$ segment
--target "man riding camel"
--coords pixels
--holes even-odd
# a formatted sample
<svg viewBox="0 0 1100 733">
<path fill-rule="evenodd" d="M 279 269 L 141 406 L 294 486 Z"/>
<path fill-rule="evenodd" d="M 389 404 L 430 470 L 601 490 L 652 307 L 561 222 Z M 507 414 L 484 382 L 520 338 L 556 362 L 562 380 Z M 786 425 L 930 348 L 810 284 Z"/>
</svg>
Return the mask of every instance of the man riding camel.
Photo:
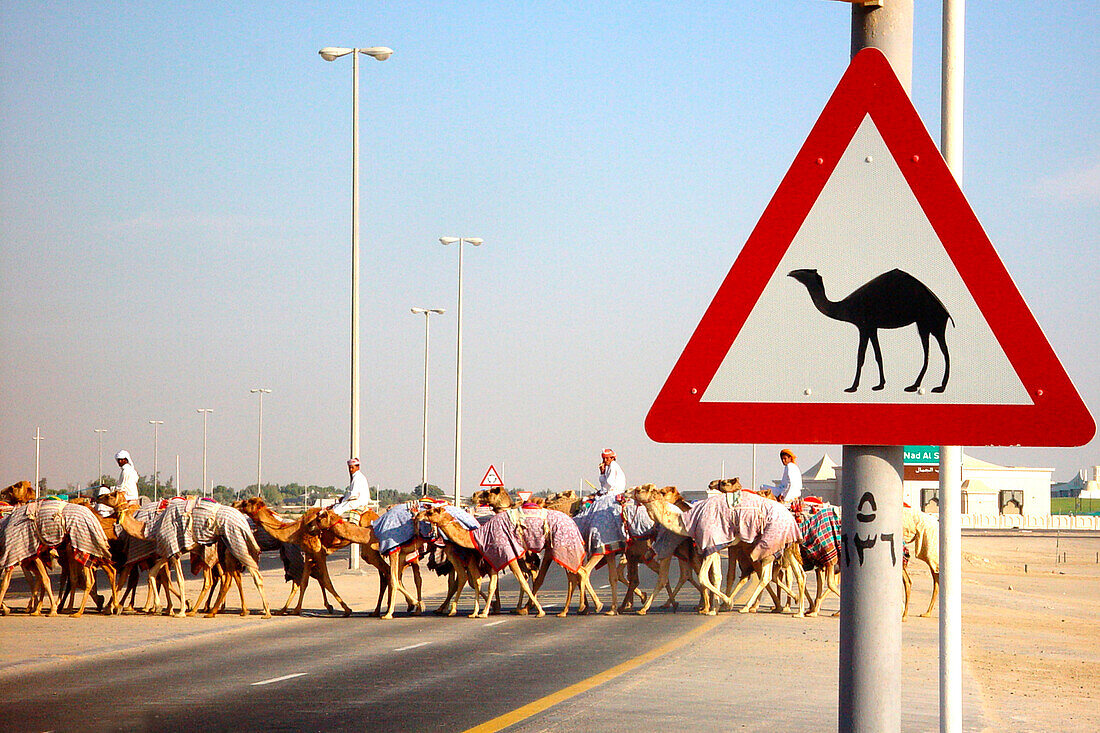
<svg viewBox="0 0 1100 733">
<path fill-rule="evenodd" d="M 360 462 L 358 458 L 352 458 L 347 461 L 348 468 L 351 481 L 344 494 L 338 502 L 329 509 L 342 516 L 351 511 L 366 508 L 371 504 L 371 499 L 369 485 L 367 480 L 360 471 Z"/>
</svg>

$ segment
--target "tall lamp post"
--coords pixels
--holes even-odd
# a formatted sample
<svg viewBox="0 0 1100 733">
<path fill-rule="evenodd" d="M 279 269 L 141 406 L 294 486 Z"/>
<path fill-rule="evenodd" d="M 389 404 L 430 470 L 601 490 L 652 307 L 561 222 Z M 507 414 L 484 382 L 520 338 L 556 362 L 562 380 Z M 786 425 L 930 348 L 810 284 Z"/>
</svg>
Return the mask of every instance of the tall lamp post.
<svg viewBox="0 0 1100 733">
<path fill-rule="evenodd" d="M 250 393 L 259 394 L 258 435 L 257 462 L 257 496 L 261 496 L 261 485 L 260 481 L 261 477 L 262 453 L 262 407 L 264 394 L 270 394 L 273 390 L 266 388 L 251 388 Z"/>
<path fill-rule="evenodd" d="M 358 55 L 362 53 L 380 61 L 388 59 L 393 53 L 392 49 L 385 47 L 358 48 L 326 47 L 319 51 L 320 57 L 329 62 L 349 54 L 353 56 L 353 106 L 352 183 L 352 218 L 351 351 L 351 391 L 350 458 L 359 457 L 360 425 L 360 384 L 359 373 L 360 355 L 359 332 L 359 116 L 358 88 L 359 68 Z"/>
<path fill-rule="evenodd" d="M 159 426 L 165 422 L 161 420 L 150 420 L 148 423 L 154 425 L 154 501 L 158 500 L 158 453 L 159 447 L 158 443 L 159 439 Z"/>
<path fill-rule="evenodd" d="M 99 452 L 98 459 L 98 472 L 96 480 L 97 484 L 101 483 L 103 475 L 102 466 L 102 455 L 103 441 L 102 434 L 109 431 L 106 429 L 94 429 L 93 431 L 97 434 L 99 439 L 98 452 Z"/>
<path fill-rule="evenodd" d="M 429 326 L 430 315 L 434 313 L 441 315 L 445 313 L 445 309 L 439 308 L 425 308 L 413 307 L 410 311 L 414 314 L 423 314 L 425 318 L 424 374 L 423 417 L 422 468 L 421 496 L 426 496 L 427 452 L 428 389 Z"/>
<path fill-rule="evenodd" d="M 202 466 L 202 489 L 200 493 L 202 496 L 206 496 L 208 484 L 207 475 L 207 418 L 208 414 L 214 411 L 210 408 L 198 408 L 195 412 L 203 414 L 203 443 Z"/>
<path fill-rule="evenodd" d="M 456 418 L 455 450 L 454 469 L 455 505 L 460 506 L 461 444 L 461 407 L 462 365 L 462 294 L 463 272 L 463 244 L 468 243 L 479 247 L 483 242 L 482 238 L 452 237 L 442 237 L 438 240 L 445 246 L 457 243 L 459 252 L 457 317 Z"/>
<path fill-rule="evenodd" d="M 33 439 L 36 443 L 35 464 L 35 482 L 34 486 L 36 500 L 39 495 L 40 473 L 40 444 L 43 439 L 40 433 L 40 427 L 36 427 L 36 433 Z"/>
</svg>

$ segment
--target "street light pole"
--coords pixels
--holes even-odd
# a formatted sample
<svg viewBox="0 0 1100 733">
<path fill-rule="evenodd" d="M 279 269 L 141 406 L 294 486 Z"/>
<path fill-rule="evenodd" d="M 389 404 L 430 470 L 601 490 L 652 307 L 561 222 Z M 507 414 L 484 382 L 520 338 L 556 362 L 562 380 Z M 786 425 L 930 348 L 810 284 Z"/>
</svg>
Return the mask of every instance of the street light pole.
<svg viewBox="0 0 1100 733">
<path fill-rule="evenodd" d="M 457 243 L 459 252 L 457 318 L 456 399 L 456 422 L 454 472 L 455 498 L 455 505 L 460 506 L 461 448 L 461 397 L 462 375 L 462 319 L 463 243 L 469 243 L 475 246 L 480 246 L 483 242 L 482 238 L 450 237 L 441 237 L 439 240 L 444 246 Z"/>
<path fill-rule="evenodd" d="M 257 496 L 261 496 L 261 484 L 262 446 L 262 412 L 263 396 L 272 392 L 272 390 L 267 388 L 251 388 L 250 393 L 259 394 L 258 432 L 257 465 Z"/>
<path fill-rule="evenodd" d="M 36 433 L 33 439 L 36 443 L 35 464 L 35 482 L 34 486 L 36 500 L 39 495 L 40 471 L 40 443 L 43 439 L 40 433 L 40 427 L 36 427 Z"/>
<path fill-rule="evenodd" d="M 158 420 L 150 420 L 149 423 L 154 425 L 154 501 L 158 500 L 158 451 L 159 447 L 158 443 L 159 439 L 159 425 L 164 423 L 164 421 Z"/>
<path fill-rule="evenodd" d="M 97 484 L 101 483 L 103 475 L 102 466 L 102 434 L 108 432 L 107 429 L 94 429 L 94 432 L 98 434 L 99 442 L 98 451 L 99 449 L 98 462 L 98 472 L 96 480 Z"/>
<path fill-rule="evenodd" d="M 423 415 L 422 469 L 421 495 L 426 497 L 427 453 L 427 431 L 428 409 L 428 368 L 429 346 L 429 318 L 431 313 L 442 315 L 446 309 L 438 308 L 434 309 L 414 307 L 410 309 L 413 314 L 423 314 L 425 318 L 424 376 Z"/>
<path fill-rule="evenodd" d="M 214 411 L 210 408 L 198 408 L 195 412 L 203 414 L 203 443 L 202 466 L 202 489 L 199 495 L 206 496 L 208 483 L 207 478 L 207 418 L 208 414 Z"/>
<path fill-rule="evenodd" d="M 351 372 L 350 458 L 359 457 L 360 433 L 360 375 L 359 306 L 359 265 L 360 261 L 359 232 L 359 105 L 358 81 L 359 75 L 358 57 L 361 52 L 383 62 L 393 54 L 393 50 L 385 47 L 355 48 L 325 47 L 318 52 L 324 60 L 331 61 L 349 54 L 353 56 L 353 97 L 352 194 L 352 237 Z"/>
</svg>

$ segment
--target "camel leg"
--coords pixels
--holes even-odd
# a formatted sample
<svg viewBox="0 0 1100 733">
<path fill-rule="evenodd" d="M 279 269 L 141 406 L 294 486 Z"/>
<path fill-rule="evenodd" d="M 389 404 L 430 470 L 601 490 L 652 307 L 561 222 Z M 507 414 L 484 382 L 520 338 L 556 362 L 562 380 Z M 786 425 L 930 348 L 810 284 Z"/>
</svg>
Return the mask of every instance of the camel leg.
<svg viewBox="0 0 1100 733">
<path fill-rule="evenodd" d="M 857 353 L 857 366 L 853 384 L 848 388 L 844 392 L 853 393 L 857 391 L 860 380 L 861 371 L 864 363 L 868 341 L 868 335 L 862 330 L 859 331 L 859 343 Z"/>
<path fill-rule="evenodd" d="M 904 593 L 904 604 L 902 618 L 903 621 L 907 619 L 909 607 L 909 603 L 912 583 L 911 578 L 906 567 L 903 564 L 902 574 Z"/>
<path fill-rule="evenodd" d="M 385 598 L 389 595 L 389 573 L 388 566 L 384 565 L 384 561 L 380 560 L 380 565 L 376 566 L 379 574 L 379 578 L 378 595 L 375 609 L 372 615 L 375 617 L 381 617 L 381 608 Z"/>
<path fill-rule="evenodd" d="M 618 615 L 617 585 L 619 576 L 618 565 L 618 553 L 607 555 L 608 559 L 607 563 L 610 589 L 611 595 L 611 602 L 605 614 L 611 616 Z"/>
<path fill-rule="evenodd" d="M 920 615 L 923 618 L 930 617 L 935 606 L 939 591 L 939 570 L 931 570 L 931 566 L 930 568 L 933 580 L 933 586 L 932 595 L 929 606 L 926 612 Z"/>
<path fill-rule="evenodd" d="M 945 337 L 946 323 L 934 334 L 940 347 L 942 353 L 944 357 L 945 363 L 944 375 L 941 384 L 937 387 L 932 388 L 932 393 L 941 393 L 945 391 L 949 379 L 950 371 L 950 361 L 949 352 L 947 348 Z"/>
<path fill-rule="evenodd" d="M 923 362 L 922 367 L 913 384 L 903 388 L 907 392 L 916 392 L 919 388 L 928 368 L 929 358 L 929 331 L 925 328 L 918 325 L 919 334 L 923 350 Z"/>
<path fill-rule="evenodd" d="M 515 576 L 520 586 L 522 593 L 526 594 L 534 605 L 537 612 L 536 617 L 545 617 L 545 612 L 538 601 L 537 596 L 535 596 L 525 578 L 517 560 L 514 559 L 509 562 L 509 567 Z"/>
<path fill-rule="evenodd" d="M 73 618 L 82 616 L 92 588 L 94 584 L 93 570 L 88 566 L 82 566 L 84 583 L 84 592 L 78 608 L 72 615 Z M 75 596 L 75 589 L 74 587 L 72 595 Z"/>
<path fill-rule="evenodd" d="M 184 588 L 184 576 L 180 557 L 177 555 L 172 557 L 172 566 L 175 571 L 179 594 L 180 606 L 179 611 L 175 613 L 171 613 L 171 596 L 168 600 L 170 614 L 178 618 L 182 618 L 186 616 L 186 612 L 185 605 L 183 601 L 185 597 Z M 171 571 L 169 574 L 169 587 L 171 590 Z"/>
<path fill-rule="evenodd" d="M 749 613 L 765 588 L 771 579 L 773 568 L 773 558 L 770 557 L 760 562 L 759 575 L 759 580 L 757 585 L 741 610 L 740 608 L 740 613 Z"/>
<path fill-rule="evenodd" d="M 601 613 L 603 606 L 590 582 L 591 572 L 603 557 L 598 555 L 589 557 L 583 565 L 583 569 L 589 578 L 588 582 L 582 586 L 580 603 L 578 613 L 584 614 L 588 613 L 587 601 L 586 596 L 591 594 L 596 613 Z"/>
<path fill-rule="evenodd" d="M 563 610 L 556 615 L 560 618 L 564 618 L 568 616 L 569 610 L 575 587 L 579 587 L 580 579 L 578 573 L 566 571 L 567 583 L 567 593 L 564 605 Z"/>
<path fill-rule="evenodd" d="M 415 605 L 415 601 L 411 595 L 404 587 L 400 579 L 401 571 L 401 565 L 403 561 L 403 553 L 398 549 L 389 555 L 389 591 L 390 595 L 388 608 L 386 613 L 380 618 L 388 620 L 393 618 L 396 603 L 397 593 L 399 591 L 403 594 L 410 604 Z"/>
<path fill-rule="evenodd" d="M 212 578 L 213 574 L 209 567 L 204 567 L 203 572 L 203 584 L 192 607 L 186 613 L 187 616 L 194 616 L 203 603 L 204 599 L 209 603 L 210 598 L 213 594 Z M 219 593 L 219 599 L 223 597 L 225 593 Z M 226 585 L 223 581 L 222 585 L 223 591 Z"/>
<path fill-rule="evenodd" d="M 336 591 L 332 583 L 330 578 L 326 561 L 322 558 L 317 564 L 320 576 L 319 582 L 323 588 L 327 588 L 332 595 L 344 610 L 343 617 L 349 617 L 352 612 L 351 607 L 345 603 Z M 301 599 L 299 601 L 298 613 L 300 616 Z"/>
<path fill-rule="evenodd" d="M 314 564 L 313 558 L 303 552 L 303 568 L 300 580 L 298 586 L 299 593 L 297 605 L 293 615 L 301 615 L 304 596 Z M 327 567 L 323 569 L 326 565 L 324 558 L 321 558 L 321 562 L 316 565 L 319 577 L 318 582 L 323 588 L 325 584 L 324 579 Z"/>
<path fill-rule="evenodd" d="M 883 364 L 878 337 L 877 329 L 870 333 L 870 340 L 878 366 L 880 379 L 879 384 L 872 388 L 873 391 L 880 391 L 884 388 L 886 383 L 884 373 Z"/>
<path fill-rule="evenodd" d="M 14 571 L 14 566 L 4 570 L 2 580 L 0 580 L 0 616 L 4 616 L 8 615 L 9 611 L 8 607 L 2 603 L 10 583 L 11 578 Z"/>
<path fill-rule="evenodd" d="M 826 586 L 825 575 L 827 571 L 821 567 L 815 567 L 815 574 L 817 585 L 817 589 L 815 597 L 806 616 L 809 617 L 817 617 L 820 605 L 825 594 Z"/>
<path fill-rule="evenodd" d="M 706 556 L 703 561 L 700 570 L 700 581 L 704 588 L 715 596 L 719 601 L 727 601 L 728 597 L 723 594 L 715 581 L 716 574 L 718 579 L 717 582 L 721 582 L 719 563 L 720 555 L 716 551 Z M 714 608 L 707 608 L 706 615 L 715 615 L 718 610 Z"/>
<path fill-rule="evenodd" d="M 416 598 L 413 606 L 409 609 L 411 613 L 415 609 L 415 615 L 420 615 L 424 609 L 424 605 L 422 599 L 422 574 L 418 560 L 411 564 L 416 592 Z"/>
<path fill-rule="evenodd" d="M 497 590 L 499 579 L 499 573 L 495 572 L 490 573 L 488 592 L 490 598 L 494 597 Z M 482 611 L 480 618 L 488 618 L 490 608 L 487 604 Z M 471 618 L 476 618 L 476 615 L 471 615 Z"/>
<path fill-rule="evenodd" d="M 458 600 L 455 593 L 460 593 L 457 589 L 466 583 L 465 568 L 460 569 L 453 559 L 452 562 L 453 571 L 448 575 L 448 590 L 447 595 L 441 604 L 434 612 L 436 615 L 451 616 L 456 612 Z"/>
<path fill-rule="evenodd" d="M 638 615 L 646 615 L 653 601 L 656 597 L 662 585 L 667 585 L 668 579 L 668 573 L 671 563 L 671 556 L 659 561 L 658 568 L 658 576 L 657 583 L 653 591 L 637 612 Z"/>
<path fill-rule="evenodd" d="M 38 575 L 45 597 L 49 599 L 51 606 L 50 610 L 47 616 L 56 616 L 58 613 L 57 600 L 53 594 L 52 590 L 51 581 L 45 566 L 40 557 L 34 557 L 34 567 Z M 41 615 L 37 607 L 31 615 Z M 41 605 L 41 598 L 38 605 Z"/>
<path fill-rule="evenodd" d="M 271 618 L 272 614 L 264 591 L 264 586 L 262 577 L 259 572 L 258 567 L 247 566 L 247 569 L 253 580 L 262 602 L 264 612 L 262 618 L 267 619 Z M 241 586 L 241 577 L 238 570 L 235 579 L 241 595 L 242 609 L 242 615 L 246 615 L 248 610 L 244 598 L 243 589 Z"/>
</svg>

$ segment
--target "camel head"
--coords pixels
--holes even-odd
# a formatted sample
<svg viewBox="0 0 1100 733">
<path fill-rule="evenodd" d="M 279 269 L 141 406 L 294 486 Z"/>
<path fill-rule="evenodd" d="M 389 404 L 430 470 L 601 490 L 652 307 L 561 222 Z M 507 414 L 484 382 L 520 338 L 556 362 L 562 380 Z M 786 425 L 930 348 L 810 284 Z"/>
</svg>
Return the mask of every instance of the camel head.
<svg viewBox="0 0 1100 733">
<path fill-rule="evenodd" d="M 414 519 L 418 522 L 428 522 L 434 525 L 438 525 L 451 520 L 451 516 L 443 506 L 436 505 L 420 510 L 415 514 Z"/>
<path fill-rule="evenodd" d="M 35 494 L 33 485 L 29 481 L 22 480 L 0 491 L 0 500 L 13 504 L 23 504 L 34 500 Z"/>
<path fill-rule="evenodd" d="M 715 490 L 725 493 L 734 493 L 743 489 L 739 481 L 739 477 L 735 477 L 731 479 L 721 479 L 715 480 L 710 483 L 708 488 L 713 491 Z"/>
<path fill-rule="evenodd" d="M 657 488 L 655 484 L 648 483 L 627 490 L 626 494 L 628 498 L 632 498 L 639 504 L 644 504 L 652 502 L 664 500 L 662 490 Z"/>
<path fill-rule="evenodd" d="M 116 490 L 97 498 L 99 502 L 113 508 L 116 512 L 120 512 L 130 506 L 124 491 L 120 490 Z"/>
<path fill-rule="evenodd" d="M 266 508 L 266 504 L 262 498 L 258 497 L 250 497 L 250 498 L 239 500 L 233 503 L 233 507 L 245 514 L 254 518 L 259 513 Z"/>
<path fill-rule="evenodd" d="M 514 506 L 514 502 L 510 494 L 502 487 L 494 487 L 485 491 L 485 502 L 494 509 L 506 509 Z"/>
<path fill-rule="evenodd" d="M 302 529 L 307 533 L 313 535 L 320 535 L 322 531 L 329 529 L 336 523 L 339 517 L 328 510 L 314 507 L 307 510 L 300 519 Z"/>
<path fill-rule="evenodd" d="M 823 280 L 816 269 L 796 269 L 788 273 L 788 276 L 793 278 L 801 283 L 808 288 L 823 287 Z"/>
</svg>

